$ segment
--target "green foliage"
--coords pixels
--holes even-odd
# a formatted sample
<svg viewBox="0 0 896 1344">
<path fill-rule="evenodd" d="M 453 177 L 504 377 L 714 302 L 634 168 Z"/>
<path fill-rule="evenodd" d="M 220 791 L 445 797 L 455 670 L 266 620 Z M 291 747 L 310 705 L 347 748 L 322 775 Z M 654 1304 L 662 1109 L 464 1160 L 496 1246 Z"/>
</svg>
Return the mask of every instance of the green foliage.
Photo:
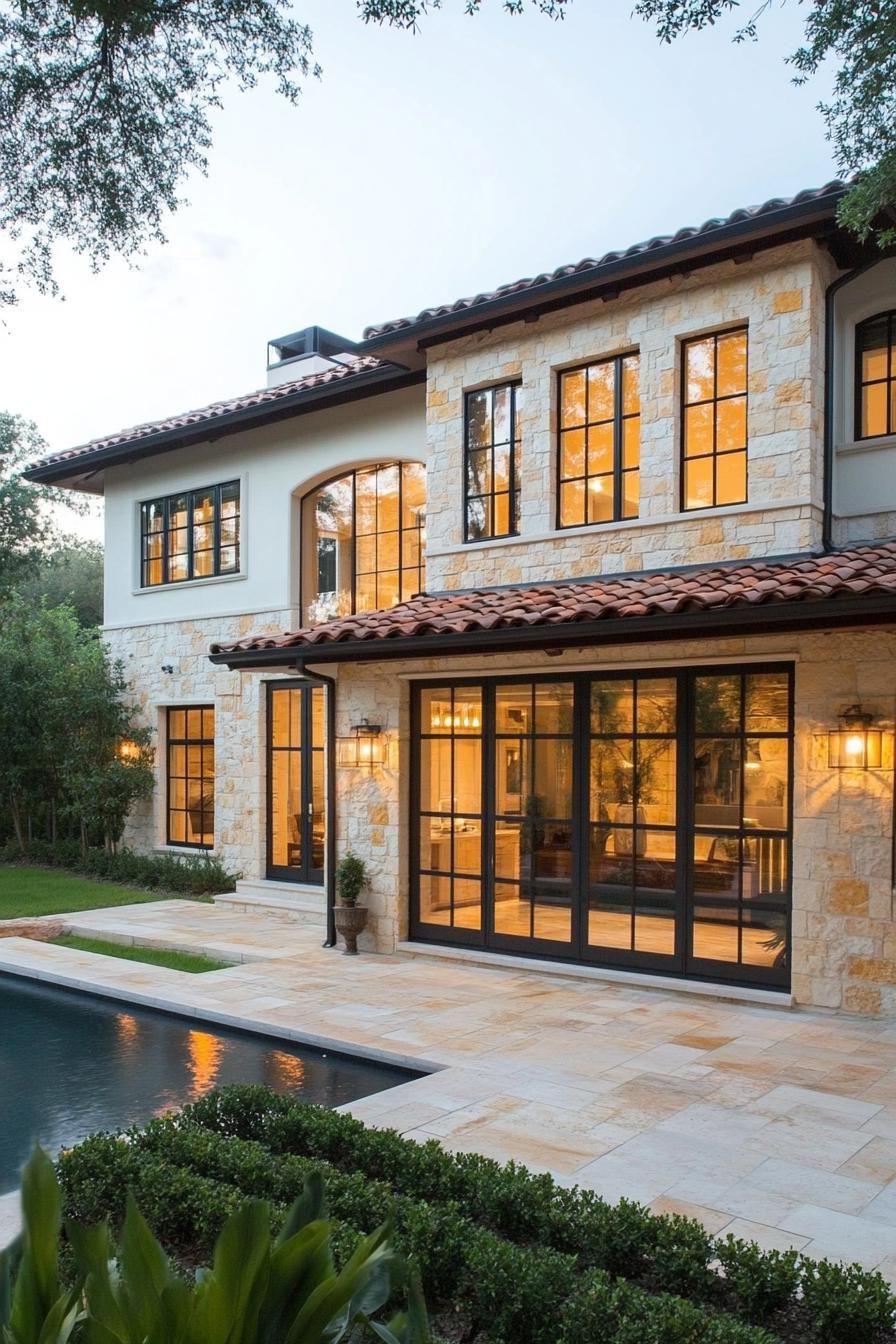
<svg viewBox="0 0 896 1344">
<path fill-rule="evenodd" d="M 415 1260 L 444 1334 L 456 1342 L 484 1338 L 498 1344 L 774 1344 L 765 1324 L 786 1340 L 839 1344 L 892 1340 L 894 1298 L 879 1275 L 800 1260 L 791 1252 L 766 1252 L 730 1237 L 716 1242 L 695 1220 L 655 1215 L 631 1201 L 611 1206 L 591 1192 L 559 1188 L 551 1178 L 475 1155 L 451 1154 L 435 1143 L 419 1145 L 392 1132 L 367 1128 L 349 1116 L 309 1106 L 254 1086 L 232 1086 L 208 1095 L 181 1113 L 118 1139 L 99 1135 L 66 1154 L 58 1164 L 69 1213 L 80 1220 L 123 1217 L 128 1189 L 163 1243 L 190 1263 L 196 1252 L 208 1249 L 228 1215 L 247 1195 L 269 1199 L 275 1226 L 311 1177 L 322 1178 L 337 1227 L 336 1261 L 343 1264 L 360 1238 L 385 1221 L 393 1222 L 397 1249 Z M 717 1259 L 724 1274 L 709 1268 Z"/>
<path fill-rule="evenodd" d="M 210 957 L 200 953 L 192 953 L 172 948 L 157 948 L 132 944 L 124 944 L 102 939 L 68 934 L 47 940 L 54 945 L 175 970 L 190 974 L 201 974 L 230 967 L 233 963 Z"/>
<path fill-rule="evenodd" d="M 823 1260 L 816 1262 L 804 1261 L 802 1279 L 803 1300 L 814 1321 L 819 1340 L 827 1344 L 871 1344 L 894 1329 L 894 1296 L 889 1286 L 880 1274 L 864 1272 L 859 1265 L 840 1265 Z"/>
<path fill-rule="evenodd" d="M 67 608 L 34 608 L 24 599 L 15 595 L 0 607 L 0 739 L 5 744 L 0 760 L 0 805 L 10 813 L 19 855 L 27 854 L 34 822 L 42 820 L 53 839 L 57 836 L 59 822 L 68 819 L 79 834 L 85 851 L 90 834 L 101 837 L 113 849 L 120 838 L 129 809 L 138 798 L 149 796 L 153 783 L 148 732 L 136 724 L 134 711 L 125 699 L 126 689 L 121 664 L 113 664 L 95 634 L 84 630 Z M 125 760 L 118 752 L 123 740 L 133 741 L 135 748 Z"/>
<path fill-rule="evenodd" d="M 360 895 L 369 881 L 366 864 L 349 849 L 339 862 L 336 869 L 336 880 L 341 904 L 348 906 L 355 906 Z"/>
<path fill-rule="evenodd" d="M 60 868 L 106 881 L 122 883 L 152 891 L 181 894 L 195 897 L 234 891 L 237 875 L 229 872 L 221 861 L 209 855 L 141 855 L 127 849 L 109 850 L 91 847 L 84 852 L 78 842 L 60 841 L 53 843 L 32 840 L 29 847 L 29 859 L 31 863 Z M 0 849 L 0 863 L 16 863 L 19 856 L 18 846 L 12 843 L 6 850 Z M 115 903 L 110 894 L 106 903 Z M 37 913 L 54 913 L 54 910 L 45 910 Z"/>
<path fill-rule="evenodd" d="M 839 207 L 840 222 L 862 239 L 874 235 L 883 247 L 896 242 L 890 214 L 896 201 L 896 102 L 891 95 L 896 79 L 896 0 L 880 0 L 874 4 L 852 4 L 837 0 L 816 0 L 806 7 L 805 43 L 788 58 L 797 84 L 805 83 L 825 66 L 835 69 L 833 99 L 819 105 L 841 175 L 857 179 Z M 655 24 L 659 38 L 666 42 L 713 25 L 738 7 L 738 0 L 637 0 L 634 12 Z M 761 0 L 746 22 L 735 30 L 734 41 L 753 40 L 758 36 L 760 18 L 770 7 L 770 0 Z"/>
<path fill-rule="evenodd" d="M 39 555 L 34 573 L 17 585 L 19 593 L 32 604 L 50 607 L 66 606 L 71 608 L 80 624 L 87 628 L 99 626 L 103 619 L 103 547 L 97 543 L 73 538 L 64 539 L 50 549 Z"/>
<path fill-rule="evenodd" d="M 799 1254 L 795 1251 L 762 1250 L 758 1245 L 739 1240 L 729 1235 L 716 1243 L 716 1254 L 736 1297 L 740 1311 L 749 1320 L 763 1322 L 795 1300 L 800 1283 Z"/>
<path fill-rule="evenodd" d="M 5 412 L 0 412 L 0 605 L 15 585 L 29 579 L 38 569 L 49 548 L 59 542 L 48 506 L 63 504 L 78 513 L 84 510 L 73 503 L 70 493 L 30 483 L 24 480 L 21 473 L 28 463 L 48 449 L 34 423 Z"/>
<path fill-rule="evenodd" d="M 280 1221 L 280 1233 L 271 1240 L 272 1209 L 265 1201 L 223 1200 L 223 1223 L 214 1245 L 212 1266 L 190 1282 L 174 1270 L 132 1197 L 128 1196 L 117 1252 L 106 1222 L 89 1227 L 70 1222 L 66 1230 L 74 1253 L 75 1285 L 62 1290 L 59 1276 L 61 1194 L 52 1165 L 39 1149 L 25 1168 L 22 1194 L 24 1226 L 22 1241 L 0 1259 L 0 1320 L 5 1344 L 65 1344 L 77 1326 L 84 1344 L 300 1344 L 337 1344 L 359 1326 L 367 1325 L 387 1344 L 429 1344 L 428 1322 L 416 1273 L 393 1249 L 391 1230 L 386 1223 L 356 1243 L 342 1269 L 336 1270 L 322 1182 L 314 1173 Z M 387 1322 L 371 1320 L 401 1289 L 407 1289 L 408 1311 Z"/>
</svg>

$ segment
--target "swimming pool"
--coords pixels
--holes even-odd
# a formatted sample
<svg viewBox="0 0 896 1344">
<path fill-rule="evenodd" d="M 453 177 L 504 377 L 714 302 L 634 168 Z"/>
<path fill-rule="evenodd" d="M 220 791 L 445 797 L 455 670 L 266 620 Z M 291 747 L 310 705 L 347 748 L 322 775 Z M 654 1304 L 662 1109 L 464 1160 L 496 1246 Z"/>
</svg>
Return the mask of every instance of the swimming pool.
<svg viewBox="0 0 896 1344">
<path fill-rule="evenodd" d="M 195 1100 L 219 1084 L 252 1081 L 330 1108 L 411 1080 L 416 1074 L 390 1066 L 320 1051 L 68 991 L 47 988 L 16 977 L 0 976 L 0 1193 L 16 1187 L 22 1165 L 38 1140 L 52 1155 L 93 1133 L 148 1121 L 152 1117 Z"/>
</svg>

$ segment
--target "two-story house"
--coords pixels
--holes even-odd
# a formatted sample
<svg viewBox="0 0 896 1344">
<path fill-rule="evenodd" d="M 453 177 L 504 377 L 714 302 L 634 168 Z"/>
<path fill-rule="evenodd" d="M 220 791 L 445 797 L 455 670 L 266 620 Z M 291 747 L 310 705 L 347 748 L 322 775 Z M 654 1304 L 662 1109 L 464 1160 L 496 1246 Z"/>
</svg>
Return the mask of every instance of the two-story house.
<svg viewBox="0 0 896 1344">
<path fill-rule="evenodd" d="M 862 1012 L 896 1011 L 896 955 L 893 731 L 896 689 L 896 258 L 856 243 L 835 224 L 843 186 L 836 183 L 369 329 L 357 344 L 315 326 L 270 344 L 267 389 L 54 454 L 31 477 L 106 497 L 106 636 L 157 739 L 157 793 L 131 820 L 127 841 L 145 851 L 211 849 L 244 875 L 233 902 L 328 925 L 336 859 L 350 847 L 371 866 L 369 948 L 482 959 L 510 954 L 602 968 L 609 975 L 726 983 Z"/>
</svg>

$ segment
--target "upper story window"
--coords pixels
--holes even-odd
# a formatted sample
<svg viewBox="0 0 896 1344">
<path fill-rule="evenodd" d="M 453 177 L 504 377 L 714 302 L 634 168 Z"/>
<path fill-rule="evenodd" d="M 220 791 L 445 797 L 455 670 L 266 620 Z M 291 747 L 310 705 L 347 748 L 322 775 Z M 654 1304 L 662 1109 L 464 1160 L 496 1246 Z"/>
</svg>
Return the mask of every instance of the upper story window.
<svg viewBox="0 0 896 1344">
<path fill-rule="evenodd" d="M 874 315 L 856 326 L 856 438 L 863 439 L 896 433 L 896 310 Z"/>
<path fill-rule="evenodd" d="M 465 400 L 465 541 L 471 542 L 513 535 L 519 531 L 519 464 L 520 444 L 518 414 L 521 390 L 518 384 L 506 384 L 468 393 Z"/>
<path fill-rule="evenodd" d="M 683 441 L 682 508 L 688 510 L 747 502 L 747 328 L 743 328 L 686 341 L 683 348 L 682 414 Z"/>
<path fill-rule="evenodd" d="M 141 506 L 141 586 L 148 587 L 194 579 L 238 573 L 240 568 L 240 482 L 233 482 L 185 492 L 144 502 Z"/>
<path fill-rule="evenodd" d="M 599 361 L 559 374 L 559 524 L 562 528 L 638 517 L 639 507 L 640 433 L 639 354 L 629 354 Z"/>
<path fill-rule="evenodd" d="M 389 463 L 350 471 L 313 490 L 303 501 L 303 600 L 305 621 L 313 624 L 346 614 L 386 609 L 423 591 L 425 584 L 425 518 L 426 488 L 425 467 L 419 463 Z"/>
</svg>

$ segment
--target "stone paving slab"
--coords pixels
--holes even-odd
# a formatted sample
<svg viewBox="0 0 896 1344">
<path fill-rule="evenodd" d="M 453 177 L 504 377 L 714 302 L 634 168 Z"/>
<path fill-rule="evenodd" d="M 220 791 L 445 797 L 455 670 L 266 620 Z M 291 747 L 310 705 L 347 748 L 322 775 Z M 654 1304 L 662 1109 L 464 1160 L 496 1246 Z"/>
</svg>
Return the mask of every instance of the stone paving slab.
<svg viewBox="0 0 896 1344">
<path fill-rule="evenodd" d="M 345 1108 L 370 1124 L 391 1127 L 418 1141 L 436 1138 L 448 1148 L 515 1160 L 613 1199 L 625 1196 L 701 1219 L 712 1230 L 857 1262 L 896 1277 L 896 1025 L 892 1021 L 679 995 L 666 989 L 540 975 L 537 967 L 497 967 L 370 954 L 351 959 L 320 947 L 320 930 L 178 900 L 65 917 L 81 933 L 244 958 L 228 969 L 196 976 L 12 937 L 0 939 L 0 969 L 240 1027 L 419 1068 L 426 1075 Z"/>
</svg>

